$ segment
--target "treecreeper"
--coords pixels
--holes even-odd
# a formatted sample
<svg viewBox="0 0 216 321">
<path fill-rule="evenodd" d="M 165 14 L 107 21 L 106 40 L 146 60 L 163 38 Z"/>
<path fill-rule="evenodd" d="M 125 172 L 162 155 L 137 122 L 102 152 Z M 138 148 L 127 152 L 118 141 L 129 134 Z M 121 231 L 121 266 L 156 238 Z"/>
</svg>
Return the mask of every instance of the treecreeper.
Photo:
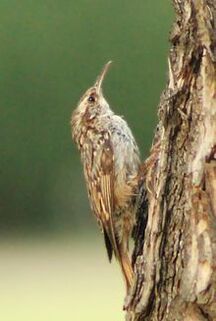
<svg viewBox="0 0 216 321">
<path fill-rule="evenodd" d="M 135 223 L 136 205 L 136 200 L 138 192 L 138 175 L 140 164 L 139 150 L 130 128 L 124 119 L 113 112 L 103 95 L 102 88 L 103 81 L 111 62 L 108 62 L 97 79 L 94 85 L 85 92 L 72 114 L 71 122 L 72 130 L 72 137 L 80 151 L 91 209 L 96 217 L 104 236 L 105 243 L 109 259 L 111 261 L 113 253 L 120 265 L 126 283 L 127 293 L 132 285 L 134 273 L 131 263 L 129 252 L 129 240 Z"/>
</svg>

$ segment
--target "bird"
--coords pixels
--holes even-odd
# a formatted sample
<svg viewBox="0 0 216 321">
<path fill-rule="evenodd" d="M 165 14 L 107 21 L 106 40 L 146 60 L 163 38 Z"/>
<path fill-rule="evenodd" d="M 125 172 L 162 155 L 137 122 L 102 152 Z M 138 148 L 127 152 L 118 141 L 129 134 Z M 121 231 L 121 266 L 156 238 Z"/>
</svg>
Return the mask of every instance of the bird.
<svg viewBox="0 0 216 321">
<path fill-rule="evenodd" d="M 121 116 L 117 115 L 113 112 L 103 94 L 102 85 L 103 81 L 112 62 L 110 60 L 103 68 L 96 80 L 93 86 L 88 89 L 81 98 L 71 117 L 72 138 L 75 142 L 81 155 L 81 161 L 83 165 L 84 173 L 90 205 L 93 212 L 104 235 L 104 239 L 109 260 L 111 263 L 113 253 L 120 265 L 125 280 L 127 293 L 132 286 L 134 278 L 134 273 L 130 259 L 129 246 L 129 242 L 132 231 L 135 224 L 136 210 L 136 202 L 138 191 L 138 176 L 140 165 L 140 155 L 138 146 L 132 133 L 126 121 Z"/>
</svg>

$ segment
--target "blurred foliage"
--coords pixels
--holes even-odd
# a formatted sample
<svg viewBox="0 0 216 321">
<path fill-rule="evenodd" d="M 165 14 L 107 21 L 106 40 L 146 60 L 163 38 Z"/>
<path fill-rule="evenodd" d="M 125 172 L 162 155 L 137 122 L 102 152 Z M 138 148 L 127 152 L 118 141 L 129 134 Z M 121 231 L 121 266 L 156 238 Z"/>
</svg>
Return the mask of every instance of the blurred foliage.
<svg viewBox="0 0 216 321">
<path fill-rule="evenodd" d="M 1 233 L 28 231 L 42 232 L 63 231 L 67 230 L 74 233 L 88 226 L 90 231 L 96 225 L 90 213 L 78 153 L 71 141 L 70 127 L 69 123 L 71 113 L 81 95 L 95 80 L 103 65 L 110 59 L 114 61 L 105 83 L 104 92 L 114 110 L 125 117 L 132 129 L 140 147 L 143 157 L 147 156 L 156 121 L 156 109 L 166 78 L 168 43 L 168 36 L 172 18 L 171 6 L 169 1 L 136 0 L 132 1 L 100 0 L 59 1 L 53 0 L 21 1 L 9 0 L 1 0 L 0 7 L 1 28 L 0 33 L 1 42 L 0 59 L 0 121 L 1 147 L 0 170 L 1 174 L 0 195 Z"/>
</svg>

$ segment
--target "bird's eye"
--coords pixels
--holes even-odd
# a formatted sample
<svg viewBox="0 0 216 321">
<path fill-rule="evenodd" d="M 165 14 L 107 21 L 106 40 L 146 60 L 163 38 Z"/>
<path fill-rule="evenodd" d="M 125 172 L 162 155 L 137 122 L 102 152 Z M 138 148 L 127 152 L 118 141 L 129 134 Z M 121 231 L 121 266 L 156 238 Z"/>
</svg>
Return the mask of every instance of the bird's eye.
<svg viewBox="0 0 216 321">
<path fill-rule="evenodd" d="M 95 97 L 92 95 L 91 94 L 88 98 L 88 101 L 91 102 L 95 102 Z"/>
</svg>

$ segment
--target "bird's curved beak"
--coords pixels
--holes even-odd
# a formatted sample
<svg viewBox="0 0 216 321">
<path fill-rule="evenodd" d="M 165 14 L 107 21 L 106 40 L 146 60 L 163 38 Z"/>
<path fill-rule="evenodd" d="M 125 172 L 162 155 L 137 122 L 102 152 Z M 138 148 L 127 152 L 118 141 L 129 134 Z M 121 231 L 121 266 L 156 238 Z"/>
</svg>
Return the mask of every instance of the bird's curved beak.
<svg viewBox="0 0 216 321">
<path fill-rule="evenodd" d="M 113 61 L 109 61 L 103 68 L 101 72 L 96 81 L 94 86 L 95 86 L 97 92 L 98 94 L 101 90 L 102 84 L 106 74 L 112 62 Z"/>
</svg>

